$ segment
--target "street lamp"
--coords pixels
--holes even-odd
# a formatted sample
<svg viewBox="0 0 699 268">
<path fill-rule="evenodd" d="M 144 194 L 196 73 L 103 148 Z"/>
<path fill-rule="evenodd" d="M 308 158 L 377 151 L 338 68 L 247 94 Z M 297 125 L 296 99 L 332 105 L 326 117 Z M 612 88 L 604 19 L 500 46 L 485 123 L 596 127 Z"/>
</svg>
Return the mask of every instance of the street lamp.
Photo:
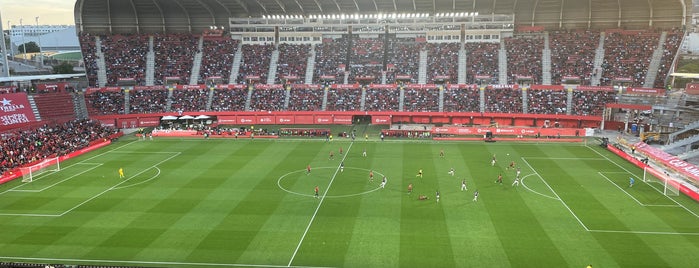
<svg viewBox="0 0 699 268">
<path fill-rule="evenodd" d="M 10 40 L 10 49 L 9 47 L 11 58 L 14 58 L 14 51 L 12 47 L 12 34 L 10 26 L 11 21 L 9 19 L 7 22 L 7 26 L 8 36 Z"/>
<path fill-rule="evenodd" d="M 43 49 L 41 43 L 41 34 L 39 31 L 39 16 L 37 16 L 36 18 L 35 16 L 36 26 L 36 30 L 35 30 L 37 34 L 39 51 L 40 65 L 42 69 L 44 67 L 43 56 Z M 26 47 L 25 50 L 26 52 Z"/>
<path fill-rule="evenodd" d="M 26 63 L 26 46 L 24 37 L 25 37 L 23 24 L 23 20 L 24 19 L 20 18 L 20 30 L 22 34 L 22 44 L 24 52 L 23 53 L 23 58 L 25 61 Z"/>
</svg>

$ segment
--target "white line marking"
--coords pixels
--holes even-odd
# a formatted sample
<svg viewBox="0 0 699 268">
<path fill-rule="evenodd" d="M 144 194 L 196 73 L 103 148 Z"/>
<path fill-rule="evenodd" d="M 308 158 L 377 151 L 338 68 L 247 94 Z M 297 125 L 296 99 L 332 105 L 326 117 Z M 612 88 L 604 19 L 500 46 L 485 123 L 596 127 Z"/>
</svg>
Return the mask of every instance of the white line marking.
<svg viewBox="0 0 699 268">
<path fill-rule="evenodd" d="M 298 251 L 304 240 L 306 235 L 310 228 L 329 190 L 336 176 L 340 169 L 340 164 L 339 164 L 335 171 L 332 177 L 321 198 L 319 203 L 316 208 L 298 244 L 291 257 L 287 266 L 290 267 Z M 350 144 L 342 159 L 340 163 L 343 163 L 350 151 L 352 146 L 355 143 L 350 143 Z"/>
<path fill-rule="evenodd" d="M 112 190 L 114 190 L 123 189 L 138 185 L 145 183 L 154 179 L 160 175 L 161 174 L 161 170 L 157 167 L 153 167 L 151 168 L 155 168 L 157 171 L 155 175 L 148 179 L 137 183 L 128 185 L 121 187 L 117 187 Z"/>
<path fill-rule="evenodd" d="M 645 204 L 641 202 L 633 196 L 627 191 L 622 188 L 617 184 L 615 183 L 601 172 L 598 172 L 599 176 L 600 175 L 616 187 L 627 195 L 637 203 L 641 206 L 648 207 L 680 207 L 676 205 L 661 205 Z"/>
<path fill-rule="evenodd" d="M 190 262 L 177 262 L 155 261 L 144 261 L 122 260 L 124 261 L 116 260 L 85 259 L 56 258 L 23 257 L 10 257 L 0 256 L 0 259 L 13 260 L 41 261 L 44 262 L 82 262 L 105 263 L 123 263 L 134 264 L 169 265 L 192 266 L 219 266 L 242 267 L 274 267 L 279 268 L 284 267 L 307 268 L 329 268 L 331 267 L 313 266 L 294 266 L 280 265 L 258 264 L 246 264 L 224 263 L 212 263 Z"/>
<path fill-rule="evenodd" d="M 554 197 L 547 195 L 543 194 L 533 190 L 527 186 L 524 182 L 524 179 L 530 176 L 539 175 L 535 173 L 533 174 L 529 174 L 525 176 L 523 176 L 521 180 L 521 184 L 522 184 L 524 188 L 534 193 L 551 199 L 558 200 L 560 200 L 555 197 Z"/>
<path fill-rule="evenodd" d="M 599 161 L 603 161 L 606 159 L 598 158 L 578 158 L 574 157 L 566 158 L 560 158 L 538 157 L 527 157 L 525 158 L 532 159 L 536 159 L 555 160 L 588 160 Z"/>
<path fill-rule="evenodd" d="M 635 174 L 631 172 L 614 161 L 602 154 L 588 146 L 585 146 L 589 149 L 606 159 L 610 162 L 614 164 L 618 167 L 632 175 L 634 175 Z M 688 212 L 698 218 L 699 218 L 699 214 L 698 216 L 694 211 L 690 210 L 686 207 L 668 196 L 665 195 L 660 191 L 654 187 L 653 188 L 661 194 L 669 199 L 679 206 L 683 208 Z M 648 184 L 647 181 L 646 184 Z"/>
<path fill-rule="evenodd" d="M 578 217 L 570 208 L 560 197 L 552 188 L 546 181 L 528 162 L 524 157 L 520 158 L 529 166 L 532 171 L 534 171 L 537 176 L 541 178 L 541 179 L 552 192 L 564 206 L 574 217 L 581 225 L 586 231 L 589 231 L 589 229 Z"/>
<path fill-rule="evenodd" d="M 165 159 L 155 164 L 150 167 L 143 170 L 137 173 L 122 181 L 111 187 L 92 197 L 82 202 L 75 206 L 60 214 L 62 216 L 85 204 L 86 203 L 102 195 L 103 194 L 116 188 L 120 185 L 141 174 L 146 171 L 159 165 L 181 154 L 179 153 L 176 154 Z"/>
<path fill-rule="evenodd" d="M 288 193 L 308 197 L 312 197 L 315 195 L 308 194 L 304 194 L 292 191 L 285 188 L 281 185 L 281 181 L 288 175 L 296 173 L 304 172 L 307 170 L 303 169 L 301 170 L 293 171 L 285 174 L 280 177 L 277 182 L 278 187 L 282 190 Z M 378 185 L 377 188 L 363 192 L 353 194 L 339 195 L 329 196 L 325 196 L 325 198 L 340 198 L 357 196 L 366 194 L 374 192 L 381 189 Z M 353 167 L 345 167 L 345 169 L 353 169 L 358 170 L 371 171 L 368 169 Z M 336 168 L 334 167 L 315 167 L 314 170 L 319 169 L 325 169 Z M 380 176 L 385 175 L 379 172 L 374 172 Z"/>
<path fill-rule="evenodd" d="M 645 231 L 632 231 L 612 230 L 588 230 L 589 232 L 610 233 L 618 233 L 639 234 L 647 234 L 668 235 L 699 235 L 699 233 L 695 233 L 677 232 L 665 232 Z"/>
</svg>

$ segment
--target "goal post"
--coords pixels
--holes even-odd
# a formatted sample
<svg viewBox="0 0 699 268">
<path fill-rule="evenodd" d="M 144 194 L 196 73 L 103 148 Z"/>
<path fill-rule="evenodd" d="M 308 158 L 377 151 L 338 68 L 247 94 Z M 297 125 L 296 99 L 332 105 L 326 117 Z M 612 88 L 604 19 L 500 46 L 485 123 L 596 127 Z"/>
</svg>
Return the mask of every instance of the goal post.
<svg viewBox="0 0 699 268">
<path fill-rule="evenodd" d="M 656 170 L 652 168 L 646 167 L 645 166 L 643 176 L 643 181 L 647 183 L 656 183 L 662 185 L 663 189 L 662 190 L 663 195 L 670 196 L 678 196 L 680 191 L 680 182 L 667 173 L 663 173 Z"/>
<path fill-rule="evenodd" d="M 19 168 L 22 174 L 22 182 L 32 182 L 35 177 L 46 172 L 53 172 L 60 171 L 60 162 L 58 157 L 51 158 L 47 158 L 38 163 L 33 165 Z"/>
</svg>

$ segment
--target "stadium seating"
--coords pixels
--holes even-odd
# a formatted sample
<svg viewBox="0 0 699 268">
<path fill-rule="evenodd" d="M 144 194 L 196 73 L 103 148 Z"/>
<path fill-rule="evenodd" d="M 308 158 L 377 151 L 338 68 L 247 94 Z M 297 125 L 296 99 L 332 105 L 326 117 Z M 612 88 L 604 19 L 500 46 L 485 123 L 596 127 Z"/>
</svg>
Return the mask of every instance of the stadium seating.
<svg viewBox="0 0 699 268">
<path fill-rule="evenodd" d="M 400 91 L 396 89 L 374 88 L 368 87 L 366 91 L 365 110 L 370 111 L 398 111 L 399 105 Z"/>
<path fill-rule="evenodd" d="M 391 38 L 389 41 L 387 75 L 387 83 L 394 83 L 398 82 L 395 78 L 396 75 L 410 75 L 409 83 L 417 83 L 419 74 L 419 57 L 420 51 L 424 49 L 425 43 L 423 42 L 416 42 L 414 38 Z"/>
<path fill-rule="evenodd" d="M 467 55 L 467 83 L 472 84 L 478 83 L 479 84 L 498 84 L 499 68 L 498 64 L 499 60 L 499 43 L 466 43 L 465 48 Z M 488 76 L 491 78 L 476 78 L 479 77 L 484 77 Z"/>
<path fill-rule="evenodd" d="M 540 84 L 542 75 L 542 63 L 541 65 L 543 47 L 544 45 L 543 39 L 539 36 L 518 36 L 504 39 L 507 51 L 507 59 L 508 83 L 513 84 L 518 83 L 518 78 L 526 77 L 530 78 L 530 84 Z"/>
<path fill-rule="evenodd" d="M 659 33 L 650 30 L 644 31 L 629 31 L 619 30 L 606 32 L 604 63 L 602 65 L 603 77 L 602 75 L 601 85 L 612 85 L 613 80 L 626 79 L 630 79 L 631 86 L 643 86 L 653 52 L 657 46 L 659 39 Z"/>
<path fill-rule="evenodd" d="M 197 51 L 199 37 L 188 34 L 172 33 L 170 34 L 154 34 L 154 41 L 155 65 L 156 72 L 155 79 L 155 85 L 165 85 L 165 79 L 176 80 L 175 82 L 179 84 L 188 84 L 193 63 L 194 55 Z"/>
<path fill-rule="evenodd" d="M 404 91 L 404 103 L 403 110 L 413 112 L 435 112 L 439 111 L 439 89 L 435 88 L 405 88 Z"/>
<path fill-rule="evenodd" d="M 558 31 L 550 33 L 551 65 L 551 70 L 552 84 L 561 84 L 564 77 L 580 77 L 580 84 L 585 85 L 590 85 L 590 80 L 594 66 L 595 51 L 598 46 L 600 37 L 600 33 L 596 31 L 584 30 L 576 31 Z"/>
<path fill-rule="evenodd" d="M 245 111 L 245 101 L 247 97 L 247 89 L 215 89 L 211 107 L 211 111 Z"/>
<path fill-rule="evenodd" d="M 330 76 L 334 77 L 334 80 L 342 82 L 344 78 L 347 51 L 348 47 L 347 39 L 343 38 L 332 39 L 328 38 L 322 40 L 324 42 L 316 47 L 315 69 L 313 82 L 317 84 L 322 84 L 324 81 L 323 77 Z"/>
<path fill-rule="evenodd" d="M 64 92 L 57 92 L 55 93 L 51 93 L 35 94 L 33 97 L 38 109 L 42 119 L 61 118 L 75 118 L 75 113 L 74 102 L 72 97 L 70 93 Z"/>
<path fill-rule="evenodd" d="M 445 89 L 444 94 L 444 102 L 443 106 L 445 112 L 476 112 L 480 111 L 480 93 L 479 89 Z"/>
<path fill-rule="evenodd" d="M 81 52 L 83 56 L 83 60 L 84 66 L 86 70 L 86 74 L 88 79 L 88 84 L 91 86 L 98 86 L 97 81 L 97 73 L 98 69 L 97 66 L 96 45 L 96 41 L 94 36 L 88 33 L 82 32 L 79 36 L 79 40 L 81 47 Z"/>
<path fill-rule="evenodd" d="M 502 88 L 498 87 L 499 88 L 489 88 L 485 89 L 485 111 L 495 113 L 522 113 L 523 108 L 522 103 L 522 94 L 520 89 L 516 89 L 512 87 L 506 87 Z"/>
<path fill-rule="evenodd" d="M 137 85 L 144 85 L 145 81 L 146 55 L 148 51 L 148 41 L 149 37 L 146 35 L 131 34 L 131 35 L 100 35 L 102 51 L 105 56 L 105 63 L 108 67 L 107 70 L 107 86 L 116 86 L 119 78 L 126 78 L 133 79 Z"/>
<path fill-rule="evenodd" d="M 205 38 L 203 42 L 202 59 L 200 70 L 200 83 L 205 83 L 210 78 L 217 78 L 224 83 L 227 83 L 230 76 L 234 56 L 237 50 L 239 41 L 228 38 L 218 39 L 207 39 Z"/>
<path fill-rule="evenodd" d="M 440 76 L 446 76 L 452 83 L 456 83 L 458 76 L 458 55 L 460 47 L 460 43 L 427 43 L 426 47 L 427 53 L 427 76 L 428 84 L 439 82 L 436 78 Z"/>
<path fill-rule="evenodd" d="M 293 111 L 318 111 L 322 110 L 322 104 L 325 91 L 322 89 L 300 88 L 295 88 L 290 90 L 290 95 L 288 109 L 286 110 Z"/>
<path fill-rule="evenodd" d="M 257 82 L 266 83 L 270 64 L 271 54 L 275 47 L 273 44 L 267 44 L 261 45 L 257 44 L 253 45 L 249 44 L 244 44 L 242 47 L 243 56 L 237 80 L 240 83 L 247 83 L 246 77 L 253 76 L 260 78 Z"/>
<path fill-rule="evenodd" d="M 255 89 L 253 90 L 250 102 L 250 110 L 255 111 L 280 111 L 285 109 L 284 105 L 286 96 L 286 89 L 280 88 L 271 88 L 267 89 Z"/>
<path fill-rule="evenodd" d="M 567 107 L 567 92 L 564 90 L 556 90 L 536 89 L 538 90 L 529 89 L 527 91 L 528 109 L 528 113 L 537 114 L 565 114 Z"/>
<path fill-rule="evenodd" d="M 277 65 L 276 84 L 291 83 L 303 83 L 305 78 L 307 62 L 311 48 L 311 46 L 306 44 L 304 45 L 292 45 L 283 43 L 278 46 L 279 54 L 279 59 Z M 284 79 L 284 76 L 295 76 L 297 79 L 289 79 L 291 80 Z"/>
<path fill-rule="evenodd" d="M 369 84 L 370 83 L 381 83 L 383 67 L 384 42 L 382 38 L 353 38 L 350 57 L 350 73 L 348 82 L 352 84 L 357 83 Z M 362 78 L 373 77 L 372 79 L 360 79 Z"/>
<path fill-rule="evenodd" d="M 209 89 L 184 89 L 180 90 L 173 90 L 172 94 L 171 105 L 171 110 L 176 111 L 205 111 L 208 100 L 209 93 Z"/>
<path fill-rule="evenodd" d="M 29 130 L 18 130 L 13 132 L 5 133 L 0 141 L 0 145 L 3 149 L 3 153 L 0 156 L 0 174 L 23 165 L 51 157 L 61 156 L 88 146 L 90 142 L 107 137 L 116 132 L 113 128 L 103 126 L 99 121 L 79 120 L 73 120 L 62 124 L 52 125 L 44 125 L 38 128 Z"/>
<path fill-rule="evenodd" d="M 609 103 L 617 103 L 617 93 L 614 91 L 574 91 L 573 93 L 572 114 L 579 115 L 600 115 L 601 117 L 604 108 L 604 104 Z"/>
<path fill-rule="evenodd" d="M 361 89 L 339 89 L 329 88 L 327 95 L 327 102 L 326 111 L 356 111 L 360 110 L 362 91 Z"/>
<path fill-rule="evenodd" d="M 131 114 L 152 113 L 161 113 L 166 111 L 167 105 L 167 96 L 168 92 L 164 89 L 153 89 L 151 90 L 136 90 L 130 91 L 130 107 L 129 111 Z"/>
<path fill-rule="evenodd" d="M 665 80 L 673 61 L 683 37 L 682 32 L 678 30 L 668 31 L 664 45 L 664 49 L 661 62 L 658 71 L 654 85 L 655 88 L 665 88 Z"/>
<path fill-rule="evenodd" d="M 88 112 L 89 115 L 99 115 L 120 114 L 124 114 L 124 101 L 125 97 L 123 91 L 119 90 L 120 91 L 98 91 L 86 94 L 85 99 Z"/>
</svg>

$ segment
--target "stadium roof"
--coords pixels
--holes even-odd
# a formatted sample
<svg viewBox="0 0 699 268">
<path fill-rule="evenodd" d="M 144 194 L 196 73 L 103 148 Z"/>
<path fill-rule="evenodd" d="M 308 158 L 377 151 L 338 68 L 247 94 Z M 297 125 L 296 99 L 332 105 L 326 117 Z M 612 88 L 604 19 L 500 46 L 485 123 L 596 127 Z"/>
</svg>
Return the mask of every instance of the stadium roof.
<svg viewBox="0 0 699 268">
<path fill-rule="evenodd" d="M 515 14 L 517 25 L 535 25 L 550 28 L 638 28 L 657 27 L 666 28 L 683 26 L 693 6 L 692 0 L 133 0 L 127 1 L 105 0 L 77 0 L 74 8 L 76 24 L 81 31 L 94 33 L 109 32 L 117 33 L 152 32 L 199 32 L 214 25 L 221 26 L 228 25 L 228 18 L 260 17 L 264 15 L 288 15 L 345 14 L 402 13 L 477 12 L 481 14 Z"/>
</svg>

